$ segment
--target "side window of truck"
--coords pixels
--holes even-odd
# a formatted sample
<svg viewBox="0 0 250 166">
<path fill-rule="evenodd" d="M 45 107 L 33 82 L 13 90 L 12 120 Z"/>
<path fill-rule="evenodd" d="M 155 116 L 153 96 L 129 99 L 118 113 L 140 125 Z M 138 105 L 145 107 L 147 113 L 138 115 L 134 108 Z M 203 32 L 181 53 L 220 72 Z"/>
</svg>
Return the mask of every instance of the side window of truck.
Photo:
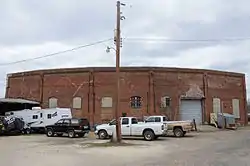
<svg viewBox="0 0 250 166">
<path fill-rule="evenodd" d="M 155 118 L 153 117 L 151 117 L 147 119 L 146 118 L 146 122 L 155 122 Z"/>
<path fill-rule="evenodd" d="M 132 118 L 132 124 L 138 124 L 138 120 L 136 118 Z"/>
<path fill-rule="evenodd" d="M 155 117 L 155 122 L 161 122 L 161 118 L 159 117 Z"/>
<path fill-rule="evenodd" d="M 127 118 L 123 118 L 122 121 L 122 125 L 126 125 L 129 124 L 129 119 Z"/>
</svg>

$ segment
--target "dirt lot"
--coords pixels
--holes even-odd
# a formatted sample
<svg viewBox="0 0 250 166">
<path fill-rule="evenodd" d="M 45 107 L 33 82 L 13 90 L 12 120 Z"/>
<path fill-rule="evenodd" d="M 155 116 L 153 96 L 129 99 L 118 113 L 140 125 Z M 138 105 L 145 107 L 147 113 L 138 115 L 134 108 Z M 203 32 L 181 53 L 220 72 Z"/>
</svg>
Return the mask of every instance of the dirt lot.
<svg viewBox="0 0 250 166">
<path fill-rule="evenodd" d="M 183 166 L 188 165 L 209 166 L 214 165 L 218 166 L 223 165 L 241 166 L 250 165 L 250 130 L 239 130 L 237 131 L 226 131 L 210 133 L 193 133 L 184 138 L 171 138 L 173 137 L 162 138 L 156 141 L 151 142 L 147 142 L 139 139 L 135 140 L 124 140 L 127 142 L 137 144 L 136 146 L 122 147 L 99 147 L 91 148 L 84 146 L 90 142 L 100 142 L 100 140 L 85 138 L 80 138 L 70 139 L 66 137 L 64 138 L 49 138 L 43 135 L 22 136 L 0 137 L 0 141 L 1 153 L 0 157 L 1 165 L 16 166 L 25 166 L 29 165 L 36 166 L 55 166 L 55 164 L 62 166 L 77 166 L 81 165 L 88 166 L 100 165 L 105 166 L 123 166 L 128 165 L 135 166 L 154 166 L 152 165 L 164 166 L 168 165 L 173 166 Z"/>
</svg>

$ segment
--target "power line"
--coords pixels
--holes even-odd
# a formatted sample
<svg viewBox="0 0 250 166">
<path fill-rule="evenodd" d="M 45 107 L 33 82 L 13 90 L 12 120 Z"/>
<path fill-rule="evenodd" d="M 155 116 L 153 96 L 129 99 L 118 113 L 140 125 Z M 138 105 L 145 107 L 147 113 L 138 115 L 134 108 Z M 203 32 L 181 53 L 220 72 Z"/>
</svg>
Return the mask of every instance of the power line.
<svg viewBox="0 0 250 166">
<path fill-rule="evenodd" d="M 138 42 L 143 41 L 141 42 L 147 41 L 164 42 L 230 42 L 239 41 L 250 40 L 250 37 L 240 38 L 229 38 L 213 39 L 176 39 L 160 38 L 141 38 L 133 37 L 135 38 L 131 37 L 125 37 L 124 40 L 133 41 L 140 41 Z"/>
<path fill-rule="evenodd" d="M 74 48 L 62 51 L 61 51 L 54 53 L 41 56 L 33 58 L 21 60 L 7 63 L 0 63 L 0 66 L 12 65 L 14 64 L 23 63 L 29 61 L 38 60 L 36 59 L 41 59 L 54 56 L 65 53 L 77 50 L 83 48 L 96 45 L 99 44 L 112 40 L 114 38 L 111 38 L 103 40 L 88 44 L 79 46 Z"/>
</svg>

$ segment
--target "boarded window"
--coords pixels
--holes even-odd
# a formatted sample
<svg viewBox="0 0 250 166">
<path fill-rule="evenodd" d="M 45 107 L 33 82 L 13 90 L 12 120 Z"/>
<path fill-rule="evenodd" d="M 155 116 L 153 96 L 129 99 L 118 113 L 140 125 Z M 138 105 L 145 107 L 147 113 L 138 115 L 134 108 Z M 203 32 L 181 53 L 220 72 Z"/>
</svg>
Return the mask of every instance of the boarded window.
<svg viewBox="0 0 250 166">
<path fill-rule="evenodd" d="M 49 108 L 56 108 L 58 103 L 58 99 L 53 97 L 49 99 Z"/>
<path fill-rule="evenodd" d="M 170 106 L 170 99 L 171 101 L 170 97 L 166 96 L 165 96 L 161 98 L 161 108 L 165 108 Z"/>
<path fill-rule="evenodd" d="M 112 97 L 103 97 L 101 103 L 102 108 L 111 108 L 112 106 Z"/>
<path fill-rule="evenodd" d="M 141 108 L 142 104 L 142 100 L 140 96 L 132 96 L 130 99 L 130 104 L 132 108 Z"/>
<path fill-rule="evenodd" d="M 73 108 L 77 109 L 81 109 L 82 107 L 82 101 L 81 97 L 74 97 L 73 100 Z"/>
<path fill-rule="evenodd" d="M 236 118 L 240 118 L 240 108 L 238 107 L 240 107 L 239 103 L 239 99 L 232 99 L 233 113 L 235 117 Z"/>
<path fill-rule="evenodd" d="M 221 111 L 221 105 L 220 98 L 213 98 L 213 112 L 216 113 L 220 113 Z"/>
</svg>

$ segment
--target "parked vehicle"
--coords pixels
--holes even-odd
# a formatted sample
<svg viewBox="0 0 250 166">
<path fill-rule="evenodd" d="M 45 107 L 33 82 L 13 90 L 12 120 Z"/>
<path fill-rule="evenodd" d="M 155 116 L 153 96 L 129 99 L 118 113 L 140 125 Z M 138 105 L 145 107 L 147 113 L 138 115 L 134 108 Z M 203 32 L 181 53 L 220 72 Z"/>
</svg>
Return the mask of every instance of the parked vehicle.
<svg viewBox="0 0 250 166">
<path fill-rule="evenodd" d="M 154 123 L 150 124 L 144 123 L 138 123 L 138 122 L 137 118 L 133 117 L 122 117 L 121 119 L 120 117 L 121 125 L 121 132 L 122 136 L 133 136 L 144 137 L 145 140 L 150 141 L 151 141 L 158 138 L 159 137 L 164 135 L 167 131 L 167 125 L 162 123 Z M 112 135 L 115 131 L 116 127 L 116 120 L 112 120 L 107 124 L 103 124 L 96 126 L 95 134 L 100 138 L 98 139 L 105 139 L 112 136 Z"/>
<path fill-rule="evenodd" d="M 67 137 L 73 138 L 77 135 L 80 137 L 84 137 L 86 133 L 89 133 L 90 129 L 90 125 L 88 120 L 84 118 L 68 118 L 66 119 L 62 119 L 57 122 L 54 124 L 53 125 L 49 125 L 45 127 L 47 136 L 50 137 L 54 136 L 55 135 L 59 136 L 63 136 L 63 134 L 67 134 L 69 136 Z"/>
<path fill-rule="evenodd" d="M 21 133 L 25 134 L 29 134 L 30 133 L 30 129 L 28 125 L 26 124 L 25 123 L 21 118 L 13 116 L 1 116 L 0 119 L 0 133 L 1 135 L 8 134 L 21 134 Z"/>
<path fill-rule="evenodd" d="M 150 116 L 146 118 L 145 123 L 163 123 L 167 124 L 168 128 L 168 132 L 172 132 L 176 137 L 181 137 L 185 136 L 186 133 L 191 131 L 195 128 L 194 127 L 193 121 L 168 121 L 166 116 Z"/>
<path fill-rule="evenodd" d="M 58 120 L 68 118 L 72 118 L 72 116 L 71 109 L 67 108 L 54 108 L 42 109 L 39 107 L 34 107 L 31 109 L 27 109 L 18 111 L 14 111 L 6 112 L 5 115 L 10 116 L 8 115 L 13 115 L 22 118 L 26 124 L 30 126 L 31 130 L 34 132 L 44 132 L 45 130 L 45 126 L 55 124 Z"/>
</svg>

